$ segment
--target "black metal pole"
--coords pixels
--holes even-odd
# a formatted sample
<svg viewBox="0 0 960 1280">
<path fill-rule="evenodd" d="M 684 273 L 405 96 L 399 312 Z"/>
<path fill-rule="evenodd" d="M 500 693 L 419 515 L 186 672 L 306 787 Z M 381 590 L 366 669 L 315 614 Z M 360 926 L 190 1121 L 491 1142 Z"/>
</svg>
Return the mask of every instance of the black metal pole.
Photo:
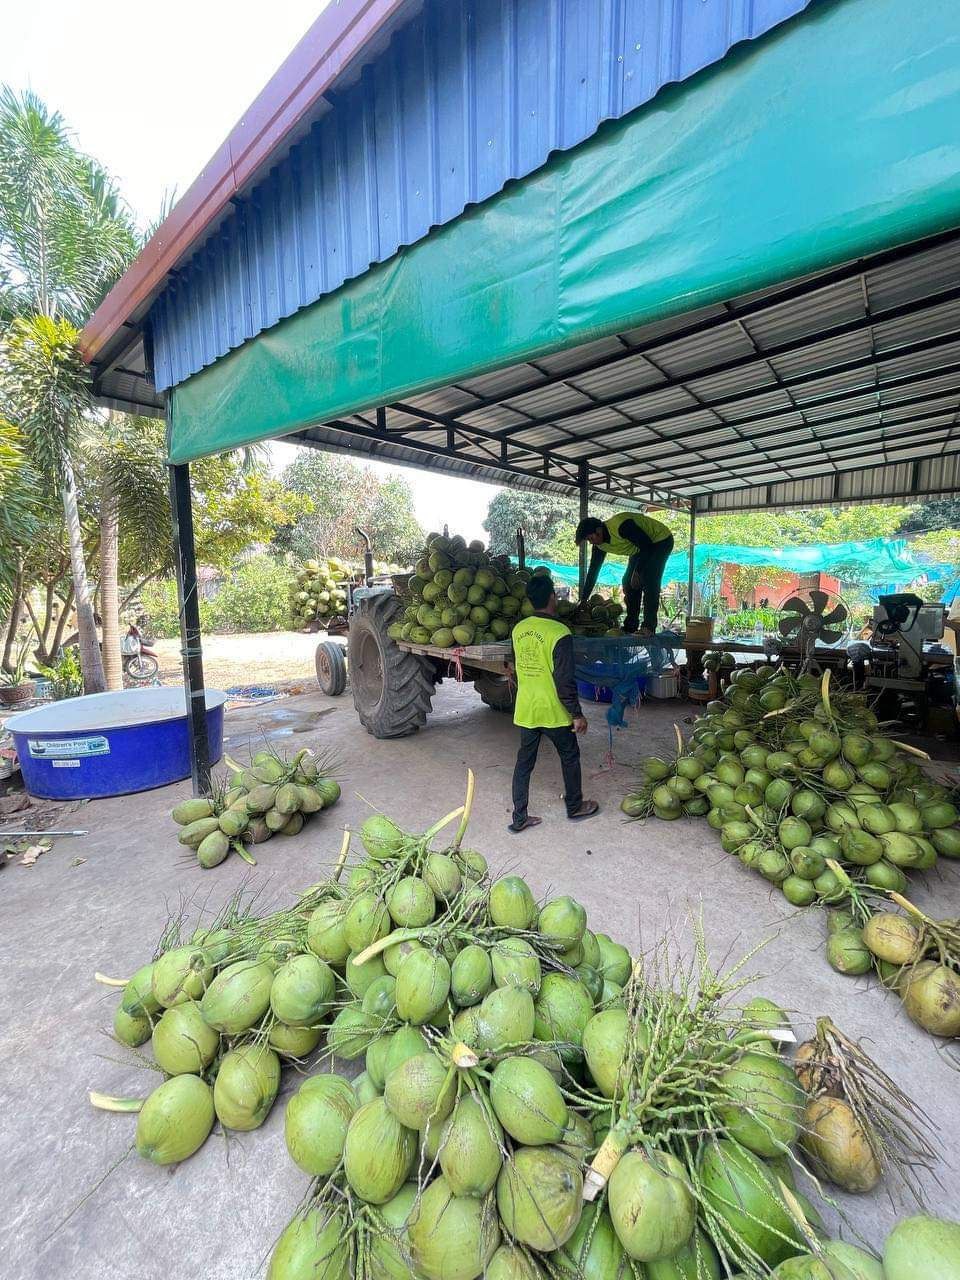
<svg viewBox="0 0 960 1280">
<path fill-rule="evenodd" d="M 185 694 L 188 716 L 189 743 L 194 794 L 206 794 L 210 787 L 210 756 L 207 726 L 193 522 L 188 464 L 176 464 L 169 467 L 170 496 L 172 513 L 174 553 L 177 581 Z"/>
<path fill-rule="evenodd" d="M 688 584 L 687 613 L 688 619 L 695 611 L 695 561 L 696 539 L 696 509 L 693 504 L 690 509 L 689 543 L 688 558 Z"/>
<path fill-rule="evenodd" d="M 586 461 L 581 461 L 578 470 L 579 494 L 579 521 L 585 519 L 588 515 L 588 467 Z M 587 545 L 584 541 L 579 547 L 579 585 L 578 596 L 582 598 L 587 575 Z"/>
</svg>

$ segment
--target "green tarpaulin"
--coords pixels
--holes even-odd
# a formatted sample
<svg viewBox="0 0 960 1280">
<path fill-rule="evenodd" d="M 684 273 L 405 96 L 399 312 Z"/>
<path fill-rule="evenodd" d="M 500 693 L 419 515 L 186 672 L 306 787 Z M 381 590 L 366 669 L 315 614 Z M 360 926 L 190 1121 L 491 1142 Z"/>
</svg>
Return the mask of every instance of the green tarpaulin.
<svg viewBox="0 0 960 1280">
<path fill-rule="evenodd" d="M 172 395 L 171 460 L 179 462 L 329 420 L 563 347 L 575 345 L 798 276 L 960 224 L 960 41 L 955 0 L 834 0 L 819 5 L 692 80 L 661 93 L 654 101 L 399 255 L 244 345 L 179 386 Z"/>
</svg>

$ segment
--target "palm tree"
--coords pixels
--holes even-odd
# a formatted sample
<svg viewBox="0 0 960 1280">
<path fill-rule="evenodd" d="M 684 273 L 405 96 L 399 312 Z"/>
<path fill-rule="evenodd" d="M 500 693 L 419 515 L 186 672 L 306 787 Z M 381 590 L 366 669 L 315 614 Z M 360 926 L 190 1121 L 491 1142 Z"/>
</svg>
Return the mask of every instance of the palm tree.
<svg viewBox="0 0 960 1280">
<path fill-rule="evenodd" d="M 77 501 L 74 460 L 84 416 L 90 414 L 89 379 L 77 352 L 78 329 L 133 256 L 138 242 L 130 217 L 109 177 L 95 162 L 77 150 L 59 113 L 51 113 L 33 93 L 18 95 L 7 87 L 0 91 L 0 320 L 8 320 L 0 346 L 0 381 L 8 415 L 28 441 L 34 465 L 62 502 L 69 545 L 85 692 L 104 689 L 103 665 L 98 643 Z"/>
</svg>

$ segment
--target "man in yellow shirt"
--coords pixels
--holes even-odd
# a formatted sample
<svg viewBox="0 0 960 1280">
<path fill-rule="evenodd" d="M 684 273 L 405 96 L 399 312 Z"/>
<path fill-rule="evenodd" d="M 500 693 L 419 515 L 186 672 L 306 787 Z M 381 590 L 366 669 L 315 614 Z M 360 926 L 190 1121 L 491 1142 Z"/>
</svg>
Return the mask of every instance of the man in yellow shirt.
<svg viewBox="0 0 960 1280">
<path fill-rule="evenodd" d="M 575 535 L 577 546 L 589 541 L 593 548 L 582 598 L 587 599 L 591 594 L 607 553 L 627 557 L 628 561 L 623 583 L 626 612 L 623 628 L 628 633 L 637 631 L 642 608 L 643 624 L 639 632 L 641 636 L 653 636 L 656 631 L 662 578 L 666 562 L 674 547 L 673 537 L 667 525 L 645 514 L 626 512 L 608 517 L 603 521 L 589 516 L 579 523 Z"/>
<path fill-rule="evenodd" d="M 517 684 L 514 722 L 522 731 L 512 785 L 513 819 L 508 829 L 515 834 L 541 823 L 541 818 L 527 814 L 530 779 L 536 762 L 541 738 L 546 735 L 556 748 L 561 760 L 567 816 L 574 821 L 597 814 L 599 807 L 596 801 L 583 799 L 578 736 L 588 728 L 577 697 L 572 632 L 556 618 L 557 598 L 552 580 L 546 575 L 535 575 L 527 585 L 527 595 L 536 611 L 516 624 L 511 635 Z"/>
</svg>

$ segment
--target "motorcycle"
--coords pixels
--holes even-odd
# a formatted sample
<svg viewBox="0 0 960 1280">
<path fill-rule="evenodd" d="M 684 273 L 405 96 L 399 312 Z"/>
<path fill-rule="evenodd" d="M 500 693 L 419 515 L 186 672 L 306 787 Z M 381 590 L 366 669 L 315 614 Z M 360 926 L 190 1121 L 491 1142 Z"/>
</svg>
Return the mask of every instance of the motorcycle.
<svg viewBox="0 0 960 1280">
<path fill-rule="evenodd" d="M 131 624 L 121 643 L 121 653 L 124 674 L 134 683 L 145 683 L 151 681 L 159 672 L 159 662 L 155 651 L 146 643 L 140 628 L 135 624 Z"/>
</svg>

